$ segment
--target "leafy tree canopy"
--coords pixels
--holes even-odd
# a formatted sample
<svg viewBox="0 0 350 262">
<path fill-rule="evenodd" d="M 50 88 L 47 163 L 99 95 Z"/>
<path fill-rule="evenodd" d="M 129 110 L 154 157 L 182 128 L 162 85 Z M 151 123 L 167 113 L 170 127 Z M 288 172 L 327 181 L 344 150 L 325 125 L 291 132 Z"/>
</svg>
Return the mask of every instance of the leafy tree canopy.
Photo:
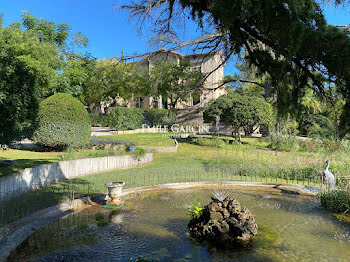
<svg viewBox="0 0 350 262">
<path fill-rule="evenodd" d="M 219 121 L 224 124 L 231 125 L 234 129 L 236 134 L 239 134 L 240 127 L 244 129 L 246 134 L 250 134 L 253 132 L 256 125 L 264 125 L 268 127 L 272 127 L 274 120 L 272 106 L 266 102 L 264 98 L 257 96 L 252 96 L 242 95 L 238 93 L 231 93 L 220 97 L 209 105 L 204 112 L 204 118 L 205 122 L 210 122 L 215 124 Z"/>
<path fill-rule="evenodd" d="M 330 88 L 335 84 L 346 101 L 340 123 L 342 135 L 350 131 L 350 40 L 345 31 L 327 24 L 319 4 L 313 0 L 206 0 L 198 1 L 188 0 L 158 1 L 150 0 L 142 0 L 122 5 L 131 15 L 151 20 L 155 25 L 155 32 L 164 34 L 176 34 L 176 18 L 190 13 L 193 19 L 204 32 L 213 36 L 202 43 L 205 49 L 224 49 L 226 57 L 244 52 L 244 57 L 249 64 L 256 67 L 261 75 L 268 74 L 271 79 L 272 86 L 278 89 L 279 96 L 277 96 L 279 109 L 288 103 L 292 106 L 287 110 L 295 110 L 300 103 L 306 88 L 311 88 L 314 92 L 331 99 Z"/>
<path fill-rule="evenodd" d="M 70 55 L 69 59 L 66 60 L 62 68 L 61 72 L 57 73 L 55 77 L 52 82 L 51 94 L 60 93 L 67 93 L 77 98 L 82 102 L 86 102 L 85 93 L 86 87 L 89 83 L 89 79 L 93 73 L 95 69 L 96 64 L 96 60 L 89 55 L 73 54 L 75 55 Z"/>
<path fill-rule="evenodd" d="M 23 138 L 30 138 L 37 126 L 37 117 L 39 102 L 44 98 L 56 92 L 69 92 L 79 97 L 82 93 L 79 86 L 83 81 L 86 73 L 86 69 L 83 65 L 84 57 L 73 53 L 69 44 L 70 38 L 74 42 L 76 39 L 70 31 L 70 27 L 66 24 L 57 24 L 47 20 L 35 18 L 27 12 L 22 12 L 22 23 L 16 22 L 6 27 L 2 27 L 0 18 L 0 144 L 4 143 L 8 144 L 15 140 L 19 140 Z M 58 84 L 67 80 L 68 84 L 66 86 Z"/>
<path fill-rule="evenodd" d="M 50 81 L 55 75 L 60 62 L 57 54 L 57 50 L 56 46 L 50 43 L 40 41 L 36 34 L 31 31 L 23 31 L 16 24 L 5 28 L 0 28 L 0 144 L 7 143 L 27 137 L 30 137 L 35 129 L 38 106 L 40 99 L 50 85 Z"/>
<path fill-rule="evenodd" d="M 83 95 L 86 104 L 92 107 L 97 105 L 103 100 L 109 100 L 118 97 L 128 99 L 132 97 L 132 95 L 146 95 L 149 85 L 149 80 L 148 71 L 142 69 L 133 64 L 129 64 L 113 60 L 99 60 L 94 64 L 87 80 L 84 86 Z"/>
<path fill-rule="evenodd" d="M 191 63 L 187 59 L 182 59 L 179 63 L 175 63 L 164 61 L 159 61 L 155 64 L 150 73 L 150 81 L 151 85 L 148 94 L 157 97 L 162 96 L 165 101 L 169 100 L 172 108 L 174 108 L 178 101 L 187 101 L 191 94 L 194 94 L 202 89 L 203 74 L 200 71 L 193 68 Z"/>
</svg>

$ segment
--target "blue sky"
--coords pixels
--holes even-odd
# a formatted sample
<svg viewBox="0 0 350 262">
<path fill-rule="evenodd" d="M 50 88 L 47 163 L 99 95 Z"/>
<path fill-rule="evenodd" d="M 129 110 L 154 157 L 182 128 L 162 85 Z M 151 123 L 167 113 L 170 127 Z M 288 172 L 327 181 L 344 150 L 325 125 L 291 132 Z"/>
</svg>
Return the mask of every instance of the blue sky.
<svg viewBox="0 0 350 262">
<path fill-rule="evenodd" d="M 67 23 L 71 25 L 73 30 L 81 32 L 89 39 L 89 44 L 88 51 L 94 56 L 98 58 L 107 58 L 120 55 L 122 51 L 127 55 L 153 50 L 148 47 L 146 36 L 139 36 L 137 32 L 135 24 L 129 22 L 126 13 L 112 9 L 117 0 L 0 0 L 0 13 L 4 13 L 4 23 L 7 25 L 15 21 L 20 21 L 20 14 L 22 10 L 28 10 L 33 15 L 39 18 L 45 18 L 58 23 Z M 325 15 L 329 24 L 350 24 L 350 7 L 345 9 L 340 7 L 336 8 L 328 6 L 324 8 Z M 193 26 L 189 26 L 187 34 L 189 38 L 196 32 Z M 232 62 L 226 69 L 224 73 L 229 73 L 233 68 Z"/>
</svg>

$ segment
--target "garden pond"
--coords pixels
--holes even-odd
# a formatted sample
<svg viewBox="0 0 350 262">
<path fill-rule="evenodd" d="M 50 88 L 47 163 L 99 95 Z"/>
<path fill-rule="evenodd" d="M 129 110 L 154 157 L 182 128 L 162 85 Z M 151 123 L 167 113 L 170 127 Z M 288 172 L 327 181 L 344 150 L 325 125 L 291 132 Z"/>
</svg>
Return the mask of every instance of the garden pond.
<svg viewBox="0 0 350 262">
<path fill-rule="evenodd" d="M 95 206 L 67 216 L 47 226 L 34 234 L 12 252 L 7 261 L 112 261 L 270 261 L 349 261 L 350 253 L 350 224 L 339 221 L 328 212 L 321 208 L 316 198 L 301 195 L 283 194 L 272 191 L 238 190 L 231 190 L 230 195 L 252 211 L 256 218 L 259 228 L 259 234 L 249 247 L 234 247 L 230 249 L 224 249 L 207 242 L 198 242 L 189 235 L 187 225 L 190 219 L 186 206 L 199 201 L 203 206 L 209 203 L 213 190 L 204 189 L 191 190 L 163 191 L 142 193 L 126 199 L 125 205 L 119 211 L 113 211 L 99 206 Z"/>
</svg>

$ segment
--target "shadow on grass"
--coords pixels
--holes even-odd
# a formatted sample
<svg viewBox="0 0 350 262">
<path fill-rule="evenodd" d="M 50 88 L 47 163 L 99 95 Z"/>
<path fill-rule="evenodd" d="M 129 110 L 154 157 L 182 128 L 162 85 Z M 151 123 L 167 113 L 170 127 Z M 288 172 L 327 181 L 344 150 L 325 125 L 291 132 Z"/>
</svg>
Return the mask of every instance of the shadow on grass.
<svg viewBox="0 0 350 262">
<path fill-rule="evenodd" d="M 0 164 L 0 177 L 8 175 L 12 173 L 20 171 L 26 169 L 24 168 L 28 168 L 36 166 L 43 164 L 48 164 L 54 162 L 53 160 L 43 159 L 17 159 L 14 161 L 18 164 L 14 166 L 1 166 Z M 9 160 L 0 156 L 0 161 L 5 160 Z"/>
</svg>

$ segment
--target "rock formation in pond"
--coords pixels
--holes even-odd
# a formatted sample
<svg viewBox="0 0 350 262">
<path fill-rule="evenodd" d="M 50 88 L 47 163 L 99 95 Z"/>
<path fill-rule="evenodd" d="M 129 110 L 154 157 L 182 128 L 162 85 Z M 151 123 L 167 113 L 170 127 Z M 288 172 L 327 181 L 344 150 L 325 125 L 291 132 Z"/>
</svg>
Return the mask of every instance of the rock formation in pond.
<svg viewBox="0 0 350 262">
<path fill-rule="evenodd" d="M 237 200 L 230 198 L 226 198 L 222 201 L 212 197 L 212 201 L 207 206 L 203 207 L 202 214 L 197 218 L 192 219 L 188 225 L 190 231 L 192 235 L 201 240 L 212 240 L 217 242 L 226 244 L 239 243 L 245 244 L 251 240 L 258 232 L 258 227 L 255 221 L 255 218 L 251 212 L 251 211 L 246 208 L 241 206 Z"/>
</svg>

